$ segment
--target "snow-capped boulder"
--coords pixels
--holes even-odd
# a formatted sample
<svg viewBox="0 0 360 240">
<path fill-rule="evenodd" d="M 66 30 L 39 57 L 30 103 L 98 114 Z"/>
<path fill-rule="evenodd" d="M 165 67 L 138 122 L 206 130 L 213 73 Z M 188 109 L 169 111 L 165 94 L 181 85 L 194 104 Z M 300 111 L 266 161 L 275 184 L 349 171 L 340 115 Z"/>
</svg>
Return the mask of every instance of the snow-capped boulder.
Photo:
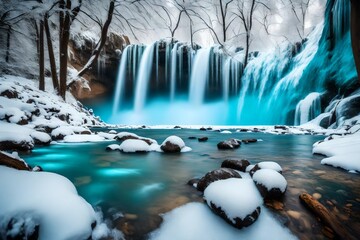
<svg viewBox="0 0 360 240">
<path fill-rule="evenodd" d="M 120 144 L 119 149 L 120 151 L 128 153 L 143 152 L 148 152 L 150 151 L 150 147 L 145 141 L 137 139 L 127 139 Z"/>
<path fill-rule="evenodd" d="M 42 132 L 37 131 L 33 131 L 30 135 L 33 139 L 35 144 L 38 145 L 49 145 L 52 139 L 51 138 L 49 134 Z"/>
<path fill-rule="evenodd" d="M 106 150 L 111 151 L 120 150 L 120 145 L 116 144 L 111 144 L 107 146 L 106 149 Z"/>
<path fill-rule="evenodd" d="M 261 194 L 265 199 L 277 199 L 282 197 L 285 193 L 287 186 L 287 182 L 285 178 L 278 172 L 272 169 L 261 169 L 257 171 L 256 171 L 253 176 L 253 181 L 255 182 L 256 186 Z"/>
<path fill-rule="evenodd" d="M 105 140 L 106 139 L 102 137 L 97 135 L 87 135 L 75 134 L 73 135 L 65 136 L 63 140 L 63 142 L 70 143 L 76 143 L 93 142 L 100 142 Z"/>
<path fill-rule="evenodd" d="M 221 180 L 212 183 L 204 190 L 204 198 L 207 204 L 211 209 L 215 213 L 221 217 L 227 222 L 233 226 L 239 229 L 250 226 L 252 224 L 258 219 L 261 210 L 260 206 L 262 205 L 263 201 L 252 180 L 248 179 L 229 178 L 231 179 Z"/>
<path fill-rule="evenodd" d="M 143 137 L 139 136 L 136 134 L 128 132 L 121 132 L 116 135 L 116 139 L 119 141 L 124 141 L 130 139 L 141 140 L 145 142 L 149 145 L 151 145 L 155 143 L 157 144 L 157 141 L 153 139 Z"/>
<path fill-rule="evenodd" d="M 218 143 L 217 145 L 218 149 L 222 150 L 233 149 L 239 148 L 241 144 L 241 142 L 235 139 L 228 139 L 230 140 L 223 141 Z"/>
<path fill-rule="evenodd" d="M 261 169 L 271 169 L 276 171 L 280 173 L 282 173 L 282 169 L 280 165 L 278 163 L 271 161 L 264 161 L 255 165 L 249 172 L 251 176 L 257 171 Z"/>
<path fill-rule="evenodd" d="M 222 168 L 228 168 L 244 172 L 246 172 L 246 168 L 250 165 L 250 162 L 248 160 L 242 159 L 244 160 L 224 160 L 221 165 Z"/>
<path fill-rule="evenodd" d="M 185 149 L 185 144 L 183 140 L 179 137 L 175 136 L 171 136 L 167 138 L 163 142 L 160 147 L 163 152 L 170 153 L 174 153 L 181 152 L 184 147 Z"/>
<path fill-rule="evenodd" d="M 233 169 L 225 168 L 219 168 L 221 169 L 214 170 L 207 173 L 200 179 L 197 185 L 197 189 L 202 192 L 212 183 L 219 180 L 222 180 L 230 178 L 241 178 L 240 174 L 234 170 Z"/>
</svg>

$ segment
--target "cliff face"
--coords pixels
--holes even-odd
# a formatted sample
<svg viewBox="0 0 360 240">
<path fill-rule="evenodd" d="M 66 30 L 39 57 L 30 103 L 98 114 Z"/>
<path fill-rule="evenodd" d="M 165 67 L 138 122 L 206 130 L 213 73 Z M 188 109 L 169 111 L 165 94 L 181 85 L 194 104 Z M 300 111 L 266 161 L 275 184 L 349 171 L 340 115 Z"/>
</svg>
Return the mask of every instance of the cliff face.
<svg viewBox="0 0 360 240">
<path fill-rule="evenodd" d="M 117 70 L 123 49 L 130 44 L 128 37 L 111 32 L 108 36 L 104 47 L 95 66 L 83 76 L 89 81 L 90 91 L 84 91 L 81 87 L 73 89 L 72 93 L 79 99 L 92 98 L 102 94 L 106 93 L 108 89 L 112 89 L 116 82 Z M 75 69 L 80 70 L 85 65 L 91 56 L 92 52 L 95 48 L 98 40 L 90 35 L 79 33 L 70 39 L 69 46 L 70 51 L 69 62 Z"/>
</svg>

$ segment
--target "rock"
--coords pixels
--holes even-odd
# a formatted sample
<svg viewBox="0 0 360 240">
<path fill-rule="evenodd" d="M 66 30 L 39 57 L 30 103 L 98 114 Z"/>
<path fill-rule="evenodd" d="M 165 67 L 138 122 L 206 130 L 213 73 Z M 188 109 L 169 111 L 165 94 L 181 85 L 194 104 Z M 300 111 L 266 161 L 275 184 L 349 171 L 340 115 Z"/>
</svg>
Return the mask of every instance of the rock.
<svg viewBox="0 0 360 240">
<path fill-rule="evenodd" d="M 274 128 L 275 129 L 287 130 L 289 128 L 287 126 L 281 125 L 275 125 Z"/>
<path fill-rule="evenodd" d="M 194 179 L 190 179 L 187 183 L 187 185 L 194 186 L 195 188 L 198 183 L 200 179 L 198 178 L 192 178 Z"/>
<path fill-rule="evenodd" d="M 117 133 L 115 130 L 111 130 L 107 133 L 112 134 L 117 134 Z"/>
<path fill-rule="evenodd" d="M 250 165 L 250 162 L 248 160 L 242 159 L 244 160 L 224 160 L 221 165 L 222 168 L 228 168 L 244 172 L 246 172 L 246 168 Z"/>
<path fill-rule="evenodd" d="M 197 138 L 193 136 L 191 136 L 189 137 L 187 138 L 193 140 L 196 139 L 197 139 Z"/>
<path fill-rule="evenodd" d="M 185 147 L 185 144 L 182 139 L 176 136 L 171 136 L 166 139 L 165 140 L 160 147 L 162 151 L 163 151 L 167 153 L 176 153 L 181 152 L 181 149 Z"/>
<path fill-rule="evenodd" d="M 92 134 L 90 130 L 83 130 L 85 131 L 81 131 L 80 134 L 83 135 L 91 135 Z"/>
<path fill-rule="evenodd" d="M 7 89 L 6 90 L 0 93 L 0 96 L 6 97 L 10 99 L 13 98 L 18 98 L 18 92 L 14 91 L 16 90 L 11 90 Z"/>
<path fill-rule="evenodd" d="M 257 142 L 257 139 L 245 139 L 241 140 L 241 141 L 246 144 L 250 143 L 254 143 Z"/>
<path fill-rule="evenodd" d="M 42 172 L 43 170 L 41 166 L 36 166 L 32 168 L 32 171 L 35 172 Z"/>
<path fill-rule="evenodd" d="M 181 129 L 181 127 L 179 126 L 174 126 L 174 129 Z"/>
<path fill-rule="evenodd" d="M 257 164 L 249 171 L 250 175 L 253 176 L 253 174 L 257 171 L 261 169 L 271 169 L 276 171 L 280 173 L 282 173 L 282 169 L 280 165 L 278 163 L 271 161 L 265 161 Z"/>
<path fill-rule="evenodd" d="M 209 131 L 213 130 L 213 128 L 209 127 L 205 129 Z"/>
<path fill-rule="evenodd" d="M 202 131 L 206 131 L 206 128 L 202 127 L 199 129 Z"/>
<path fill-rule="evenodd" d="M 235 139 L 228 139 L 230 140 L 223 141 L 218 143 L 217 145 L 218 149 L 222 150 L 235 149 L 239 148 L 241 144 L 242 143 Z"/>
<path fill-rule="evenodd" d="M 210 184 L 216 181 L 231 178 L 241 178 L 240 174 L 234 170 L 233 169 L 225 168 L 219 168 L 221 169 L 214 170 L 209 172 L 198 181 L 197 188 L 198 190 L 203 192 L 208 186 Z"/>
<path fill-rule="evenodd" d="M 206 142 L 208 139 L 208 137 L 201 137 L 197 139 L 199 140 L 197 141 L 202 142 Z"/>
<path fill-rule="evenodd" d="M 23 161 L 18 159 L 18 157 L 14 157 L 14 153 L 12 154 L 7 154 L 0 151 L 0 165 L 3 165 L 9 167 L 14 168 L 18 170 L 25 170 L 29 171 L 30 169 L 30 167 Z"/>
<path fill-rule="evenodd" d="M 120 144 L 120 145 L 118 149 L 123 152 L 128 153 L 140 153 L 149 152 L 150 150 L 150 149 L 149 145 L 145 142 L 139 139 L 129 139 L 124 141 Z"/>
<path fill-rule="evenodd" d="M 120 141 L 124 141 L 130 139 L 141 140 L 145 142 L 149 145 L 150 145 L 155 142 L 154 141 L 150 139 L 141 137 L 135 134 L 126 132 L 121 132 L 120 134 L 119 132 L 116 138 L 116 140 Z"/>
<path fill-rule="evenodd" d="M 265 199 L 278 199 L 282 197 L 285 193 L 287 186 L 287 182 L 285 178 L 278 172 L 274 170 L 270 169 L 260 169 L 254 173 L 253 177 L 254 183 L 255 181 L 256 186 L 261 194 Z"/>
<path fill-rule="evenodd" d="M 249 179 L 243 179 L 232 178 L 224 180 L 220 180 L 210 184 L 204 191 L 204 199 L 213 212 L 218 215 L 231 225 L 239 229 L 250 226 L 252 224 L 258 219 L 261 209 L 260 207 L 263 201 L 253 182 Z"/>
<path fill-rule="evenodd" d="M 7 141 L 7 140 L 5 141 L 1 141 L 0 144 L 0 150 L 15 150 L 24 151 L 28 151 L 34 148 L 34 141 L 32 140 L 27 141 L 23 140 L 19 142 L 11 141 Z"/>
<path fill-rule="evenodd" d="M 111 151 L 120 150 L 120 145 L 116 144 L 111 144 L 107 146 L 106 149 L 107 151 Z"/>
</svg>

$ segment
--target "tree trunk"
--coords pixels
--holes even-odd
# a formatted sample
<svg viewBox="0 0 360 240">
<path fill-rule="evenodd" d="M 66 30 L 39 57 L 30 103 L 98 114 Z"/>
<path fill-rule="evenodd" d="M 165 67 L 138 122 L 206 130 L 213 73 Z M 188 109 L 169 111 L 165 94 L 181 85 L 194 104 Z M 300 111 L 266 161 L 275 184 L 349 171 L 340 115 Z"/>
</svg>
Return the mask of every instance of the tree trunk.
<svg viewBox="0 0 360 240">
<path fill-rule="evenodd" d="M 45 84 L 44 65 L 44 25 L 42 20 L 40 21 L 39 34 L 39 89 L 43 91 L 45 90 Z"/>
<path fill-rule="evenodd" d="M 115 0 L 111 0 L 109 8 L 108 13 L 107 19 L 102 29 L 101 35 L 101 39 L 99 43 L 97 45 L 92 54 L 92 55 L 89 60 L 81 70 L 79 71 L 78 76 L 79 77 L 83 76 L 84 75 L 86 71 L 88 71 L 97 60 L 103 47 L 105 44 L 107 36 L 108 29 L 112 20 L 112 18 L 115 6 Z"/>
<path fill-rule="evenodd" d="M 61 33 L 60 50 L 60 70 L 59 74 L 60 78 L 60 85 L 59 92 L 61 97 L 65 100 L 66 91 L 67 83 L 66 85 L 67 77 L 67 70 L 68 50 L 68 45 L 70 34 L 70 29 L 71 19 L 69 11 L 70 11 L 71 7 L 71 1 L 67 0 L 66 7 L 67 12 L 66 12 L 64 17 L 63 28 L 61 29 L 62 35 Z"/>
<path fill-rule="evenodd" d="M 248 33 L 246 33 L 246 44 L 245 49 L 244 64 L 244 69 L 247 66 L 248 62 L 249 49 L 250 45 L 250 34 Z"/>
<path fill-rule="evenodd" d="M 353 52 L 354 57 L 357 71 L 358 75 L 358 80 L 360 83 L 360 2 L 357 0 L 352 0 L 351 3 L 351 36 Z"/>
<path fill-rule="evenodd" d="M 7 36 L 7 45 L 6 45 L 7 47 L 5 60 L 8 64 L 9 61 L 10 53 L 10 47 L 11 33 L 12 29 L 10 25 L 8 25 Z"/>
<path fill-rule="evenodd" d="M 56 70 L 56 64 L 55 59 L 54 52 L 53 48 L 51 35 L 48 22 L 48 13 L 46 13 L 44 17 L 44 26 L 46 35 L 48 51 L 50 64 L 52 80 L 54 89 L 58 92 L 59 90 L 59 83 Z"/>
</svg>

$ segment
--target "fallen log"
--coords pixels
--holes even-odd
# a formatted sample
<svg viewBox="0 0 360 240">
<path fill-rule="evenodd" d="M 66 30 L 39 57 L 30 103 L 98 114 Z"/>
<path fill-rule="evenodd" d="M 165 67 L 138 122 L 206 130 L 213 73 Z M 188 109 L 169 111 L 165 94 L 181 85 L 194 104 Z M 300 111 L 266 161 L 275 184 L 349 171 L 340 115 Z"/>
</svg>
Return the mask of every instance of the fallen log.
<svg viewBox="0 0 360 240">
<path fill-rule="evenodd" d="M 27 164 L 17 159 L 11 157 L 5 154 L 0 151 L 0 165 L 3 165 L 9 167 L 14 168 L 18 170 L 25 170 L 29 171 L 30 169 Z"/>
<path fill-rule="evenodd" d="M 345 229 L 334 215 L 326 209 L 326 207 L 319 202 L 309 194 L 307 193 L 303 193 L 299 196 L 300 202 L 304 205 L 317 217 L 327 226 L 332 229 L 335 235 L 336 235 L 336 239 L 352 239 L 356 240 L 353 236 L 349 235 L 348 231 Z"/>
</svg>

